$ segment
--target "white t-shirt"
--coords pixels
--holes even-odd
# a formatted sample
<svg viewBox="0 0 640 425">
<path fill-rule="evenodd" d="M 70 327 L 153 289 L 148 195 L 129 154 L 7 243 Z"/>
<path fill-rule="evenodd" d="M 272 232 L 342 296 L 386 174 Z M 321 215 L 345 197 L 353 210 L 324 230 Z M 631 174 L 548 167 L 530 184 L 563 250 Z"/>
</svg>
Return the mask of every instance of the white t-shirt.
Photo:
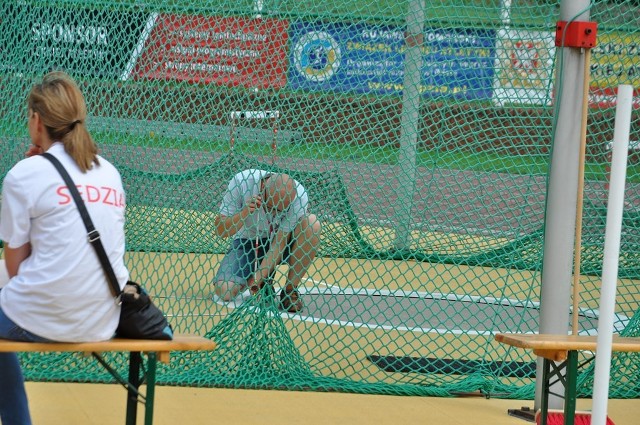
<svg viewBox="0 0 640 425">
<path fill-rule="evenodd" d="M 17 248 L 30 241 L 32 248 L 32 254 L 21 263 L 18 272 L 0 292 L 0 305 L 7 316 L 19 326 L 39 336 L 53 340 L 70 342 L 106 340 L 112 337 L 118 324 L 120 309 L 115 303 L 102 267 L 94 250 L 87 238 L 87 232 L 76 206 L 62 178 L 54 166 L 45 157 L 35 156 L 21 161 L 10 170 L 3 181 L 0 217 L 0 239 L 10 247 Z M 60 143 L 54 143 L 48 151 L 61 161 L 78 188 L 101 239 L 121 287 L 126 283 L 130 274 L 124 264 L 125 240 L 124 232 L 125 212 L 125 196 L 120 175 L 112 164 L 99 156 L 100 166 L 95 166 L 86 173 L 82 173 Z"/>
<path fill-rule="evenodd" d="M 308 196 L 304 187 L 298 182 L 294 180 L 297 195 L 288 208 L 279 213 L 268 212 L 262 207 L 247 217 L 244 226 L 234 235 L 234 239 L 255 239 L 257 235 L 261 238 L 271 237 L 279 228 L 286 232 L 291 232 L 302 217 L 306 215 L 308 207 Z M 272 173 L 263 170 L 249 169 L 236 174 L 230 182 L 224 195 L 220 208 L 220 214 L 229 217 L 239 212 L 254 197 L 260 194 L 261 180 Z"/>
</svg>

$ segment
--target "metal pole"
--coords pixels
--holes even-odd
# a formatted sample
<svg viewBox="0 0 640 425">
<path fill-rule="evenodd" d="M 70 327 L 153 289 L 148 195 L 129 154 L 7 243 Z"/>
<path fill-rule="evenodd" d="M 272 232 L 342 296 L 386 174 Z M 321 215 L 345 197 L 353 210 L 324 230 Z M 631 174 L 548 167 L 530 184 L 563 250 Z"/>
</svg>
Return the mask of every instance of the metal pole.
<svg viewBox="0 0 640 425">
<path fill-rule="evenodd" d="M 157 352 L 149 352 L 147 355 L 148 359 L 148 363 L 146 377 L 146 383 L 147 387 L 145 403 L 145 425 L 153 425 L 154 404 L 156 380 L 157 366 Z"/>
<path fill-rule="evenodd" d="M 501 18 L 502 24 L 504 28 L 509 28 L 509 27 L 511 23 L 511 8 L 512 0 L 502 0 L 501 3 Z"/>
<path fill-rule="evenodd" d="M 413 204 L 413 195 L 415 191 L 416 167 L 416 157 L 418 134 L 419 111 L 421 100 L 420 88 L 422 77 L 422 52 L 425 6 L 424 0 L 410 0 L 407 17 L 406 38 L 405 42 L 407 47 L 404 60 L 404 75 L 400 146 L 398 161 L 398 197 L 395 207 L 396 238 L 395 243 L 395 248 L 406 248 L 409 244 L 411 226 L 411 211 Z"/>
<path fill-rule="evenodd" d="M 573 255 L 573 245 L 575 234 L 578 180 L 578 165 L 580 154 L 580 142 L 583 102 L 589 101 L 583 95 L 584 66 L 585 54 L 583 49 L 560 46 L 557 50 L 555 96 L 556 101 L 555 132 L 552 139 L 553 147 L 550 167 L 546 207 L 540 314 L 540 333 L 568 335 Z M 589 21 L 589 0 L 562 0 L 560 7 L 560 21 Z M 543 380 L 538 377 L 536 384 L 535 410 L 541 404 Z M 549 399 L 549 408 L 558 409 L 563 405 L 562 398 L 554 396 Z M 542 378 L 543 372 L 542 362 L 539 358 L 537 366 L 537 376 Z M 553 392 L 564 393 L 554 388 Z"/>
<path fill-rule="evenodd" d="M 140 368 L 142 360 L 140 352 L 130 352 L 129 357 L 129 370 L 128 381 L 130 386 L 127 392 L 126 419 L 126 425 L 135 425 L 137 421 L 137 415 L 138 391 L 141 384 L 140 372 Z"/>
<path fill-rule="evenodd" d="M 601 291 L 599 309 L 600 313 L 598 323 L 597 352 L 594 378 L 592 420 L 592 425 L 602 425 L 606 423 L 609 391 L 613 333 L 616 298 L 616 291 L 624 201 L 624 197 L 633 93 L 633 87 L 629 85 L 619 85 L 617 95 L 617 107 L 615 120 L 610 189 L 608 200 Z"/>
</svg>

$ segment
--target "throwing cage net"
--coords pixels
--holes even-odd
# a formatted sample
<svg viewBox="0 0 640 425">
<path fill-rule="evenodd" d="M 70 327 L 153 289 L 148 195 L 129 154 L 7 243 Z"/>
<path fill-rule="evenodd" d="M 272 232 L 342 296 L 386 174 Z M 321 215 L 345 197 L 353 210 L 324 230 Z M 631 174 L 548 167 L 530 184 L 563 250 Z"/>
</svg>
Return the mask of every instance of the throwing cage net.
<svg viewBox="0 0 640 425">
<path fill-rule="evenodd" d="M 444 395 L 478 392 L 498 397 L 529 398 L 534 394 L 535 360 L 530 353 L 498 345 L 492 337 L 497 332 L 536 332 L 538 328 L 547 177 L 554 127 L 555 30 L 559 1 L 354 1 L 303 2 L 298 0 L 186 1 L 50 1 L 5 1 L 0 6 L 0 176 L 25 155 L 29 142 L 24 101 L 32 83 L 49 70 L 64 69 L 80 83 L 90 110 L 88 125 L 103 155 L 121 171 L 127 193 L 127 264 L 134 280 L 144 283 L 178 332 L 205 335 L 219 343 L 216 352 L 178 354 L 158 372 L 158 382 L 168 385 L 295 389 L 395 394 Z M 579 332 L 597 331 L 599 290 L 602 270 L 609 156 L 618 84 L 630 84 L 636 87 L 619 268 L 615 331 L 638 336 L 638 285 L 640 278 L 640 176 L 638 167 L 640 60 L 639 2 L 597 0 L 590 7 L 591 20 L 598 22 L 598 43 L 592 53 L 585 173 L 580 288 Z M 248 168 L 288 173 L 306 188 L 312 210 L 323 223 L 319 251 L 299 286 L 304 309 L 297 313 L 282 312 L 273 296 L 247 297 L 228 303 L 213 300 L 213 279 L 230 241 L 216 236 L 214 223 L 226 186 L 234 174 Z M 92 359 L 73 354 L 31 354 L 22 357 L 28 380 L 100 382 L 112 379 Z M 637 355 L 613 356 L 611 396 L 639 397 Z M 280 266 L 273 282 L 276 292 L 286 284 L 286 267 Z M 590 395 L 592 370 L 583 373 L 581 393 Z"/>
</svg>

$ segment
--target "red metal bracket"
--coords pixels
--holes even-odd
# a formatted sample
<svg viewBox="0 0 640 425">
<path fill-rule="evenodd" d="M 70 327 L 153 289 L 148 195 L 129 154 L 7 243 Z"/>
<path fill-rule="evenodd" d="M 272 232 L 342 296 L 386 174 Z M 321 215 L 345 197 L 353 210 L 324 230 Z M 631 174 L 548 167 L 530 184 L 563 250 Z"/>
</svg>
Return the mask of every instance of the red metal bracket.
<svg viewBox="0 0 640 425">
<path fill-rule="evenodd" d="M 597 26 L 597 22 L 585 22 L 575 21 L 571 22 L 567 25 L 567 21 L 558 21 L 556 27 L 556 36 L 555 43 L 556 47 L 593 48 L 596 44 Z"/>
</svg>

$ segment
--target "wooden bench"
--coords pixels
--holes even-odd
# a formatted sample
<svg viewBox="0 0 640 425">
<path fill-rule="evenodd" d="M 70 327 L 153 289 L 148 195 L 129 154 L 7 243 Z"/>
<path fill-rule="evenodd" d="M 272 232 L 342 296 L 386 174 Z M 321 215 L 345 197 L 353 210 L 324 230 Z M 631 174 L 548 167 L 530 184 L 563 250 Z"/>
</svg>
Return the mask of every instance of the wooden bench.
<svg viewBox="0 0 640 425">
<path fill-rule="evenodd" d="M 126 425 L 136 425 L 137 403 L 140 402 L 145 405 L 145 425 L 152 425 L 153 417 L 157 361 L 168 363 L 172 351 L 188 351 L 215 350 L 216 344 L 212 341 L 202 337 L 190 335 L 176 335 L 172 341 L 143 340 L 129 339 L 114 339 L 106 341 L 86 343 L 35 343 L 15 341 L 0 339 L 0 352 L 80 352 L 92 355 L 117 381 L 127 389 Z M 124 379 L 117 371 L 108 364 L 100 354 L 104 352 L 129 352 L 129 360 L 128 379 Z M 142 353 L 146 353 L 148 359 L 146 371 L 141 371 Z M 143 396 L 138 389 L 142 383 L 146 383 L 146 392 Z"/>
<path fill-rule="evenodd" d="M 542 381 L 543 385 L 543 391 L 540 409 L 541 413 L 541 425 L 546 425 L 548 410 L 548 400 L 551 393 L 550 389 L 553 384 L 561 381 L 564 385 L 564 416 L 565 424 L 574 424 L 576 405 L 576 391 L 578 369 L 594 360 L 593 356 L 581 364 L 578 364 L 578 351 L 597 351 L 597 336 L 574 335 L 536 334 L 496 334 L 495 338 L 498 342 L 515 347 L 532 350 L 535 355 L 542 357 L 544 361 Z M 640 352 L 640 337 L 624 337 L 614 334 L 612 344 L 612 352 Z"/>
</svg>

